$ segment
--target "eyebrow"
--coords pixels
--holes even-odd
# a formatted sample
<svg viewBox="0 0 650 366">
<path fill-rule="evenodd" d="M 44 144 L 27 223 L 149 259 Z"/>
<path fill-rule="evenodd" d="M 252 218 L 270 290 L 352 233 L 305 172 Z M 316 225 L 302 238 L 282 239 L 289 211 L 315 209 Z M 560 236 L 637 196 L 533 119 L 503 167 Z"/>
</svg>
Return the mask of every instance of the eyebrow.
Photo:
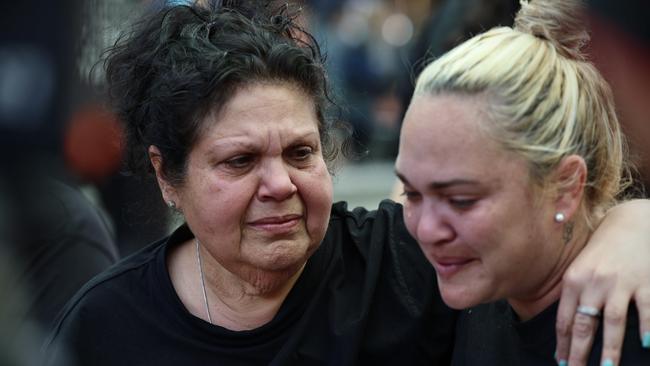
<svg viewBox="0 0 650 366">
<path fill-rule="evenodd" d="M 319 139 L 320 137 L 320 135 L 318 131 L 306 131 L 303 133 L 298 133 L 295 135 L 293 137 L 294 140 L 303 140 L 312 138 L 316 138 Z"/>
<path fill-rule="evenodd" d="M 211 144 L 211 148 L 217 147 L 217 148 L 223 145 L 235 145 L 249 149 L 254 149 L 257 145 L 246 138 L 247 136 L 242 134 L 237 136 L 229 136 L 220 138 L 219 140 Z M 314 138 L 319 138 L 318 132 L 314 131 L 305 131 L 305 132 L 294 134 L 296 135 L 291 136 L 291 140 L 298 141 Z"/>
<path fill-rule="evenodd" d="M 209 148 L 211 150 L 220 148 L 224 146 L 236 146 L 240 148 L 251 149 L 255 148 L 255 144 L 247 140 L 241 138 L 237 138 L 227 137 L 228 138 L 223 138 L 216 141 L 211 144 Z"/>
<path fill-rule="evenodd" d="M 480 183 L 474 180 L 462 179 L 452 179 L 445 181 L 433 182 L 429 183 L 428 187 L 432 190 L 440 190 L 448 188 L 452 186 L 465 185 L 477 185 Z M 411 185 L 409 181 L 400 173 L 397 171 L 395 171 L 396 176 L 405 184 Z"/>
</svg>

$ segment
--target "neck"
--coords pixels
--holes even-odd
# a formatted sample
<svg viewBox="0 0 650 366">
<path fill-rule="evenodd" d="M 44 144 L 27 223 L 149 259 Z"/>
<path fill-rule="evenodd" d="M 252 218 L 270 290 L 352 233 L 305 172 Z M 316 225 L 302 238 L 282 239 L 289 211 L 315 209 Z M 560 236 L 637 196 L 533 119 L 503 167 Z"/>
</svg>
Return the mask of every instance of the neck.
<svg viewBox="0 0 650 366">
<path fill-rule="evenodd" d="M 209 311 L 212 323 L 228 329 L 237 331 L 254 329 L 271 321 L 276 314 L 302 272 L 305 264 L 282 271 L 265 271 L 257 269 L 251 269 L 245 270 L 240 273 L 234 273 L 223 267 L 201 247 L 201 254 L 204 265 L 205 287 Z M 205 315 L 201 317 L 207 318 L 207 311 Z"/>
<path fill-rule="evenodd" d="M 304 263 L 288 270 L 272 272 L 257 270 L 252 270 L 234 273 L 221 266 L 211 255 L 200 246 L 200 251 L 206 296 L 210 315 L 209 319 L 204 298 L 194 238 L 175 248 L 168 254 L 167 265 L 172 284 L 181 301 L 189 312 L 195 316 L 213 324 L 235 331 L 248 330 L 260 327 L 273 319 L 304 268 Z"/>
<path fill-rule="evenodd" d="M 533 291 L 525 291 L 525 295 L 508 298 L 509 303 L 522 322 L 531 319 L 546 309 L 560 298 L 562 289 L 562 278 L 567 269 L 573 261 L 579 254 L 587 243 L 589 236 L 588 232 L 585 228 L 576 226 L 574 229 L 574 238 L 569 242 L 562 245 L 559 255 L 551 262 L 545 276 L 536 283 L 531 285 Z M 561 242 L 561 238 L 557 239 Z"/>
</svg>

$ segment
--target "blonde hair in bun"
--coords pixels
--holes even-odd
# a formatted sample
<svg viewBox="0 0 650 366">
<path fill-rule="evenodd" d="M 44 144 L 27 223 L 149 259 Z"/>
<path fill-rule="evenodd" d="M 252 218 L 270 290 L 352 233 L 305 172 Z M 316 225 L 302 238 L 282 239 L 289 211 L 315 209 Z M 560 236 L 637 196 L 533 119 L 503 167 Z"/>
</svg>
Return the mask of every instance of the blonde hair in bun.
<svg viewBox="0 0 650 366">
<path fill-rule="evenodd" d="M 527 33 L 552 43 L 558 52 L 568 58 L 583 60 L 587 57 L 581 51 L 589 43 L 589 36 L 583 20 L 583 5 L 581 1 L 567 0 L 536 0 L 534 1 L 520 1 L 521 8 L 515 19 L 514 29 L 523 33 Z"/>
<path fill-rule="evenodd" d="M 614 204 L 620 191 L 629 184 L 629 171 L 626 161 L 626 147 L 620 131 L 610 87 L 581 51 L 590 39 L 581 20 L 581 2 L 574 0 L 535 0 L 522 2 L 522 8 L 516 18 L 514 28 L 498 27 L 476 36 L 461 44 L 427 66 L 417 79 L 415 95 L 449 93 L 487 95 L 489 120 L 484 127 L 490 136 L 528 161 L 532 179 L 543 189 L 551 189 L 546 179 L 565 156 L 576 154 L 585 160 L 588 171 L 582 209 L 586 224 L 590 226 L 600 217 L 604 210 Z"/>
</svg>

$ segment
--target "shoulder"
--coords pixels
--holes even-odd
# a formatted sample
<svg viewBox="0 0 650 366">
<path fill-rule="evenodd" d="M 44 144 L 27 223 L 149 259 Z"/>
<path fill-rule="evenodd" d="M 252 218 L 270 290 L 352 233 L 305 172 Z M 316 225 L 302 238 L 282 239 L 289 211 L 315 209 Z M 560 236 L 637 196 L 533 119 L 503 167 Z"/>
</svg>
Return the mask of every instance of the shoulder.
<svg viewBox="0 0 650 366">
<path fill-rule="evenodd" d="M 390 200 L 383 200 L 376 210 L 368 210 L 362 207 L 358 207 L 351 210 L 347 209 L 347 203 L 343 202 L 338 202 L 333 205 L 328 231 L 329 236 L 335 235 L 338 236 L 348 237 L 358 243 L 392 243 L 402 241 L 415 242 L 405 229 L 402 213 L 402 206 Z"/>
<path fill-rule="evenodd" d="M 330 224 L 325 240 L 329 246 L 336 248 L 337 257 L 343 262 L 345 272 L 362 272 L 365 278 L 376 278 L 380 284 L 375 290 L 379 292 L 386 291 L 398 294 L 407 307 L 420 308 L 422 304 L 431 300 L 430 296 L 437 296 L 437 285 L 433 268 L 421 251 L 416 241 L 410 236 L 404 224 L 401 205 L 390 200 L 383 200 L 375 211 L 362 208 L 349 210 L 344 202 L 337 203 L 333 206 Z M 356 273 L 353 277 L 357 278 L 362 274 Z"/>
<path fill-rule="evenodd" d="M 345 202 L 336 203 L 333 207 L 330 223 L 325 240 L 329 245 L 341 249 L 343 257 L 361 256 L 367 264 L 374 263 L 380 263 L 385 266 L 390 265 L 399 272 L 405 266 L 411 271 L 425 271 L 428 275 L 433 273 L 433 268 L 426 260 L 415 240 L 411 236 L 406 229 L 402 214 L 402 206 L 390 200 L 383 200 L 375 211 L 359 207 L 349 211 Z"/>
<path fill-rule="evenodd" d="M 133 301 L 138 293 L 142 294 L 148 285 L 147 281 L 142 281 L 142 279 L 152 275 L 155 270 L 156 258 L 165 247 L 165 241 L 159 241 L 122 260 L 98 275 L 85 284 L 70 300 L 59 315 L 45 345 L 45 349 L 58 342 L 58 338 L 67 338 L 71 337 L 80 340 L 84 335 L 102 324 L 106 324 L 106 319 L 110 317 L 114 319 L 119 318 L 120 311 L 124 310 L 125 305 Z"/>
<path fill-rule="evenodd" d="M 364 363 L 392 364 L 401 361 L 411 364 L 431 363 L 433 359 L 441 364 L 449 362 L 456 313 L 444 305 L 439 295 L 435 272 L 404 225 L 401 205 L 386 199 L 374 211 L 363 208 L 348 209 L 344 202 L 333 205 L 326 246 L 334 248 L 335 279 L 330 282 L 337 284 L 331 290 L 344 306 L 340 306 L 338 317 L 358 319 L 360 314 L 367 314 L 363 345 L 373 344 L 382 346 L 363 356 Z"/>
<path fill-rule="evenodd" d="M 402 215 L 402 206 L 400 204 L 388 199 L 381 202 L 376 210 L 369 210 L 363 207 L 357 207 L 350 210 L 346 202 L 341 201 L 333 204 L 331 216 L 331 221 L 349 220 L 360 226 L 367 223 L 372 222 L 378 219 L 401 219 Z"/>
<path fill-rule="evenodd" d="M 339 247 L 343 251 L 343 255 L 357 254 L 363 256 L 366 262 L 375 260 L 387 264 L 393 264 L 398 269 L 407 263 L 418 270 L 426 270 L 428 274 L 433 273 L 432 266 L 427 262 L 415 240 L 411 236 L 406 229 L 402 214 L 402 206 L 390 200 L 383 200 L 376 210 L 368 210 L 361 207 L 348 210 L 346 202 L 340 202 L 333 205 L 330 223 L 325 240 L 335 247 Z"/>
</svg>

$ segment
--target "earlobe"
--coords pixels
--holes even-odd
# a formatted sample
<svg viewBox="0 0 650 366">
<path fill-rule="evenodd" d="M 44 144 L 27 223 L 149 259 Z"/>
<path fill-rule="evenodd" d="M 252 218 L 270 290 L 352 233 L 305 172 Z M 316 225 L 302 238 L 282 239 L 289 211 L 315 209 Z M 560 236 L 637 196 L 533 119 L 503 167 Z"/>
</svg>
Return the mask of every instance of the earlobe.
<svg viewBox="0 0 650 366">
<path fill-rule="evenodd" d="M 556 185 L 557 189 L 556 208 L 556 212 L 561 213 L 567 221 L 571 220 L 578 209 L 582 200 L 587 174 L 587 169 L 586 164 L 583 158 L 577 155 L 571 155 L 562 159 L 556 170 Z"/>
</svg>

